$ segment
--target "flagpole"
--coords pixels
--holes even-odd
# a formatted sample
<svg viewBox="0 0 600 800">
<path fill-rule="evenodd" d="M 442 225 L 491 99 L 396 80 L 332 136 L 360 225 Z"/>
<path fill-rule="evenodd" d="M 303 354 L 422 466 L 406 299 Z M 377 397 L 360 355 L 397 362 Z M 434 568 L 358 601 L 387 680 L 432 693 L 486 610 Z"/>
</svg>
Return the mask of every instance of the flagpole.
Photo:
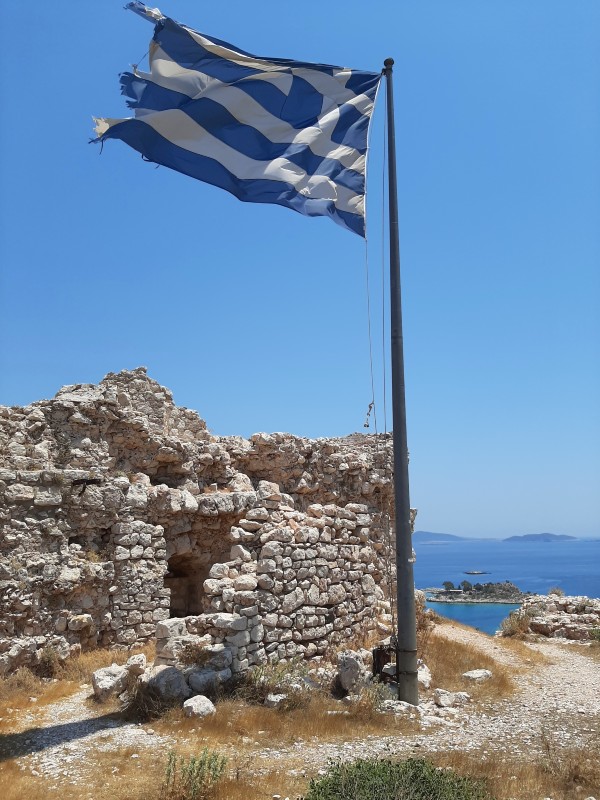
<svg viewBox="0 0 600 800">
<path fill-rule="evenodd" d="M 389 194 L 390 278 L 392 390 L 395 512 L 396 548 L 397 619 L 396 668 L 398 691 L 398 699 L 417 706 L 418 700 L 416 622 L 410 512 L 408 461 L 401 296 L 396 162 L 394 111 L 392 77 L 393 58 L 387 58 L 384 63 L 383 73 L 386 77 L 387 92 Z"/>
</svg>

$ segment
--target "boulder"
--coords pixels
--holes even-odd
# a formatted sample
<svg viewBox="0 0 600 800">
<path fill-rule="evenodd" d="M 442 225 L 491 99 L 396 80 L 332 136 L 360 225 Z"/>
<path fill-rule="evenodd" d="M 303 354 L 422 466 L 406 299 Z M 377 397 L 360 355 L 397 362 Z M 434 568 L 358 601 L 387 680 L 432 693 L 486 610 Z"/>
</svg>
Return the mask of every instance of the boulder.
<svg viewBox="0 0 600 800">
<path fill-rule="evenodd" d="M 383 713 L 413 717 L 419 715 L 419 709 L 410 703 L 393 699 L 387 699 L 382 701 L 378 709 Z"/>
<path fill-rule="evenodd" d="M 102 668 L 95 671 L 92 675 L 92 684 L 95 697 L 99 702 L 103 702 L 110 696 L 114 694 L 119 694 L 125 690 L 128 681 L 129 673 L 125 667 L 113 663 L 110 667 Z"/>
<path fill-rule="evenodd" d="M 220 685 L 232 677 L 231 669 L 227 668 L 220 670 L 206 669 L 195 670 L 187 674 L 187 682 L 192 690 L 200 694 L 204 692 L 213 690 Z"/>
<path fill-rule="evenodd" d="M 68 629 L 71 631 L 80 631 L 86 628 L 93 626 L 93 617 L 89 614 L 79 614 L 71 617 L 68 622 Z"/>
<path fill-rule="evenodd" d="M 206 658 L 207 658 L 205 666 L 209 667 L 216 671 L 224 670 L 232 665 L 232 651 L 223 644 L 219 643 L 205 647 Z"/>
<path fill-rule="evenodd" d="M 464 705 L 470 701 L 470 695 L 465 692 L 451 692 L 438 688 L 434 690 L 434 703 L 441 708 L 451 708 Z"/>
<path fill-rule="evenodd" d="M 431 684 L 432 677 L 429 668 L 423 663 L 418 665 L 418 683 L 425 689 L 429 689 Z"/>
<path fill-rule="evenodd" d="M 474 669 L 466 672 L 462 674 L 462 677 L 472 682 L 480 683 L 484 682 L 488 680 L 492 677 L 492 672 L 487 669 Z"/>
<path fill-rule="evenodd" d="M 202 695 L 197 695 L 186 700 L 183 704 L 184 715 L 188 717 L 202 718 L 216 714 L 216 709 L 213 703 L 206 697 Z"/>
<path fill-rule="evenodd" d="M 268 708 L 279 708 L 283 702 L 287 699 L 287 695 L 282 693 L 283 694 L 277 694 L 271 693 L 266 696 L 264 701 L 264 705 Z"/>
<path fill-rule="evenodd" d="M 182 702 L 191 696 L 191 691 L 182 672 L 173 666 L 161 665 L 153 667 L 144 673 L 140 680 L 147 688 L 156 691 L 163 700 L 167 702 Z"/>
<path fill-rule="evenodd" d="M 348 650 L 338 654 L 338 680 L 343 690 L 350 693 L 354 693 L 359 687 L 367 682 L 368 677 L 368 673 L 360 655 L 354 651 Z"/>
<path fill-rule="evenodd" d="M 183 651 L 187 648 L 194 647 L 201 649 L 211 639 L 191 634 L 185 634 L 187 635 L 173 636 L 167 639 L 157 640 L 156 651 L 156 663 L 171 665 L 175 664 L 179 661 Z"/>
<path fill-rule="evenodd" d="M 159 621 L 156 628 L 156 639 L 167 639 L 173 637 L 185 636 L 187 634 L 187 630 L 185 620 L 181 618 L 172 618 L 160 621 Z"/>
<path fill-rule="evenodd" d="M 146 657 L 143 653 L 131 656 L 126 662 L 125 667 L 129 674 L 136 677 L 142 675 L 146 668 Z"/>
<path fill-rule="evenodd" d="M 221 612 L 207 616 L 207 622 L 216 628 L 229 631 L 238 631 L 245 630 L 248 625 L 247 617 L 237 614 Z"/>
</svg>

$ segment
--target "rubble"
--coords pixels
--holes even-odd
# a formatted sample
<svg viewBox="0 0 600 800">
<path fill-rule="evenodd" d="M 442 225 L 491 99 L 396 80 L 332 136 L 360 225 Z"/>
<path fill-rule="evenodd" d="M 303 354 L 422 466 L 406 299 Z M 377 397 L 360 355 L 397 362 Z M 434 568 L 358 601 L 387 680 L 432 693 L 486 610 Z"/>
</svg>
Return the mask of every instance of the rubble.
<svg viewBox="0 0 600 800">
<path fill-rule="evenodd" d="M 573 641 L 589 641 L 593 636 L 593 631 L 600 631 L 600 599 L 581 596 L 564 596 L 552 594 L 548 595 L 535 595 L 528 598 L 524 601 L 520 613 L 529 620 L 529 632 L 551 638 L 561 638 Z"/>
</svg>

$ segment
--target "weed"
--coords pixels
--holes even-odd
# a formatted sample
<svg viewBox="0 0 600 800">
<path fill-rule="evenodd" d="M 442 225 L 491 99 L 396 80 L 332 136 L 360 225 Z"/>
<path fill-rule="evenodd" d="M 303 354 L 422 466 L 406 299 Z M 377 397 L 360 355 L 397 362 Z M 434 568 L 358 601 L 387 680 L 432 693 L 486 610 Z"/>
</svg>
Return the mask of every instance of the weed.
<svg viewBox="0 0 600 800">
<path fill-rule="evenodd" d="M 59 677 L 63 680 L 90 683 L 93 672 L 102 667 L 110 666 L 113 662 L 120 665 L 124 664 L 133 653 L 144 653 L 149 662 L 154 659 L 155 645 L 151 643 L 143 647 L 136 647 L 130 650 L 115 650 L 100 648 L 90 650 L 68 659 L 63 663 Z"/>
<path fill-rule="evenodd" d="M 501 622 L 500 627 L 501 634 L 505 637 L 522 636 L 529 632 L 529 625 L 531 620 L 536 614 L 536 610 L 531 608 L 525 609 L 521 608 L 513 611 Z"/>
<path fill-rule="evenodd" d="M 38 677 L 28 668 L 22 667 L 1 680 L 0 683 L 0 702 L 11 702 L 14 706 L 17 700 L 23 697 L 27 698 L 31 695 L 38 694 L 44 686 L 43 681 Z"/>
<path fill-rule="evenodd" d="M 90 650 L 61 662 L 52 648 L 43 648 L 39 663 L 31 668 L 23 667 L 0 679 L 0 718 L 0 728 L 9 723 L 12 715 L 5 709 L 9 706 L 15 710 L 30 706 L 30 696 L 37 696 L 38 706 L 47 704 L 69 695 L 82 683 L 91 683 L 92 672 L 113 662 L 123 664 L 132 653 L 132 651 L 100 649 Z M 148 646 L 142 650 L 150 661 L 153 657 L 154 646 Z M 133 652 L 141 652 L 139 647 Z"/>
<path fill-rule="evenodd" d="M 401 763 L 371 759 L 367 760 L 360 759 L 348 764 L 332 764 L 323 778 L 311 780 L 305 800 L 454 800 L 493 800 L 483 783 L 472 778 L 459 776 L 450 770 L 436 768 L 432 763 L 423 759 L 410 759 Z"/>
<path fill-rule="evenodd" d="M 564 591 L 561 587 L 555 586 L 549 589 L 547 593 L 548 595 L 552 595 L 561 597 L 565 595 Z"/>
<path fill-rule="evenodd" d="M 32 671 L 40 678 L 52 678 L 56 677 L 60 670 L 62 662 L 59 655 L 55 649 L 49 646 L 45 646 L 41 652 L 37 664 L 34 666 Z"/>
<path fill-rule="evenodd" d="M 307 667 L 301 664 L 296 659 L 287 662 L 269 663 L 259 666 L 240 675 L 230 685 L 230 694 L 235 698 L 250 704 L 263 704 L 269 694 L 280 693 L 286 694 L 286 701 L 280 705 L 280 710 L 290 710 L 308 705 L 310 698 L 310 693 L 305 681 L 307 674 Z"/>
<path fill-rule="evenodd" d="M 600 628 L 592 628 L 589 632 L 590 639 L 594 642 L 596 642 L 600 643 Z"/>
<path fill-rule="evenodd" d="M 189 666 L 193 666 L 204 667 L 213 655 L 204 645 L 202 645 L 193 643 L 189 643 L 181 649 L 177 659 L 184 665 Z"/>
<path fill-rule="evenodd" d="M 385 698 L 389 698 L 389 693 L 385 685 L 381 683 L 374 683 L 368 686 L 363 687 L 358 696 L 358 699 L 351 705 L 351 715 L 354 719 L 363 723 L 374 722 L 382 718 L 379 710 L 382 702 Z"/>
<path fill-rule="evenodd" d="M 432 632 L 436 622 L 439 618 L 435 613 L 426 608 L 425 600 L 421 599 L 420 595 L 417 596 L 415 605 L 416 613 L 417 651 L 420 658 L 426 661 L 427 657 L 429 643 Z"/>
<path fill-rule="evenodd" d="M 166 700 L 162 694 L 155 687 L 139 682 L 136 678 L 132 678 L 124 693 L 124 697 L 121 712 L 124 719 L 141 723 L 158 719 L 180 704 L 176 699 Z"/>
<path fill-rule="evenodd" d="M 551 777 L 555 786 L 559 787 L 564 792 L 570 792 L 580 786 L 590 790 L 596 790 L 600 784 L 600 748 L 598 741 L 589 736 L 589 740 L 576 747 L 566 748 L 558 744 L 547 730 L 542 730 L 541 735 L 542 755 L 541 767 L 542 771 Z"/>
<path fill-rule="evenodd" d="M 163 786 L 163 794 L 164 800 L 202 800 L 210 795 L 212 789 L 222 778 L 226 764 L 226 758 L 211 750 L 204 748 L 199 756 L 178 756 L 172 750 L 169 754 L 165 774 L 165 780 Z"/>
</svg>

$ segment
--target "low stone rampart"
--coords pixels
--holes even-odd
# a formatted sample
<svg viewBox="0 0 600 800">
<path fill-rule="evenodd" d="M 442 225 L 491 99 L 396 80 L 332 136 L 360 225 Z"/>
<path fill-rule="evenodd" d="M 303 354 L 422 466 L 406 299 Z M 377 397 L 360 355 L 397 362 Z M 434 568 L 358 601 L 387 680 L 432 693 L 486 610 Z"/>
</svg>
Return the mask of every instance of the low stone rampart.
<svg viewBox="0 0 600 800">
<path fill-rule="evenodd" d="M 574 641 L 584 641 L 592 639 L 592 631 L 600 631 L 600 599 L 589 598 L 583 596 L 535 595 L 525 599 L 522 606 L 522 610 L 529 618 L 529 630 L 533 633 L 552 638 L 562 638 Z"/>
</svg>

